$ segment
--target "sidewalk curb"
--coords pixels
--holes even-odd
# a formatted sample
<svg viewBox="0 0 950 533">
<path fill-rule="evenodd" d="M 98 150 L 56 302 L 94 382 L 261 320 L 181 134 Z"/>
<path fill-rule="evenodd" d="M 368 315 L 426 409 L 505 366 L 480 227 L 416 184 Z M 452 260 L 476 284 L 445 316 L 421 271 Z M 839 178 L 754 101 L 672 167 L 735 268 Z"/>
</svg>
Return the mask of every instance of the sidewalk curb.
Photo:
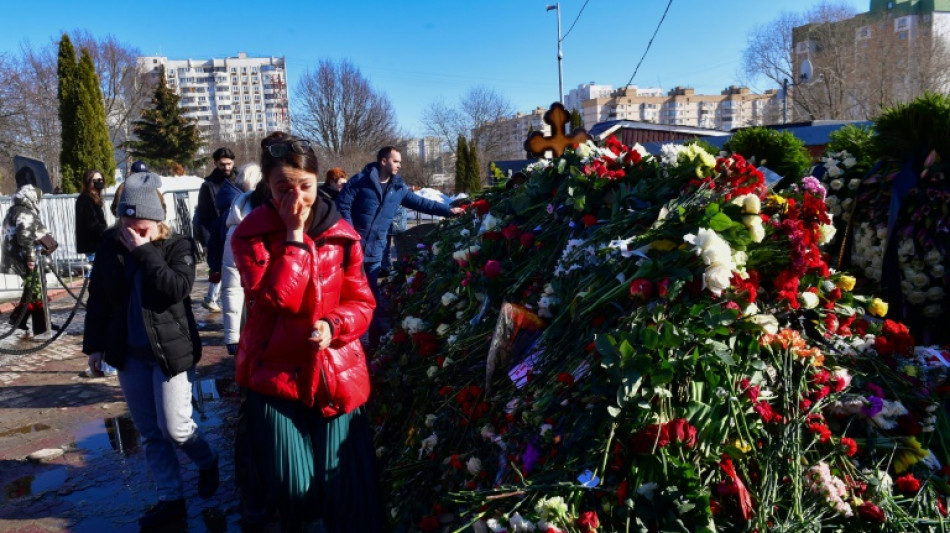
<svg viewBox="0 0 950 533">
<path fill-rule="evenodd" d="M 61 288 L 61 289 L 48 290 L 48 300 L 53 301 L 68 295 L 67 291 Z M 11 312 L 16 306 L 19 300 L 13 301 L 0 303 L 0 314 Z M 71 282 L 66 286 L 71 289 L 81 288 L 83 280 Z"/>
</svg>

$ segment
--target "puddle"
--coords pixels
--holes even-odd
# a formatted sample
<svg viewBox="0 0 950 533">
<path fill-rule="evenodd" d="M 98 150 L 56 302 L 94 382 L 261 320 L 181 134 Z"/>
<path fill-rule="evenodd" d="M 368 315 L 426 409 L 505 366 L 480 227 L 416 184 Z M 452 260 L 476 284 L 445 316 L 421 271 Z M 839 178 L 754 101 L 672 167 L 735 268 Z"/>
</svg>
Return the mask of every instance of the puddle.
<svg viewBox="0 0 950 533">
<path fill-rule="evenodd" d="M 17 435 L 30 434 L 50 429 L 50 426 L 40 423 L 36 424 L 33 424 L 13 429 L 0 433 L 0 438 L 2 438 Z"/>
<path fill-rule="evenodd" d="M 75 442 L 72 446 L 88 453 L 101 454 L 106 452 L 115 451 L 127 456 L 137 451 L 140 446 L 140 436 L 129 416 L 124 416 L 104 419 L 88 423 L 81 426 L 75 431 Z"/>
<path fill-rule="evenodd" d="M 57 489 L 65 482 L 67 475 L 67 471 L 66 467 L 59 467 L 47 471 L 22 477 L 7 484 L 3 487 L 3 501 L 34 495 L 37 495 L 47 491 Z"/>
</svg>

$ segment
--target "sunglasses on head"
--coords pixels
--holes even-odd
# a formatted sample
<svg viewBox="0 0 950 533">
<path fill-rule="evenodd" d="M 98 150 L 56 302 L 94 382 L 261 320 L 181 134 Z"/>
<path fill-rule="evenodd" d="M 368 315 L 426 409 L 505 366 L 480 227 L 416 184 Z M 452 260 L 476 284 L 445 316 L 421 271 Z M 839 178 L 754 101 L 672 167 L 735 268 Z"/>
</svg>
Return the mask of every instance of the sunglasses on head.
<svg viewBox="0 0 950 533">
<path fill-rule="evenodd" d="M 305 155 L 312 152 L 310 141 L 304 140 L 298 140 L 294 141 L 278 142 L 267 146 L 266 150 L 270 156 L 277 158 L 284 157 L 292 151 L 298 154 Z"/>
</svg>

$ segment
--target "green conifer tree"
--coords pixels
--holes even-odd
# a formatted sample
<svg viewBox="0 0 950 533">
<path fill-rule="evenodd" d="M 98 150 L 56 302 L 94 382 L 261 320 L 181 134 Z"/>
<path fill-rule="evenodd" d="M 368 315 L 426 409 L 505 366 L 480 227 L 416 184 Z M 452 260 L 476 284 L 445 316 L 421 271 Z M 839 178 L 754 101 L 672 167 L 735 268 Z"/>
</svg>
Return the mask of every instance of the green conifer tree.
<svg viewBox="0 0 950 533">
<path fill-rule="evenodd" d="M 570 126 L 570 130 L 572 131 L 578 128 L 584 128 L 583 120 L 578 110 L 574 108 L 571 113 Z"/>
<path fill-rule="evenodd" d="M 133 123 L 133 131 L 138 140 L 126 142 L 125 146 L 130 156 L 144 161 L 156 170 L 167 173 L 175 162 L 186 168 L 195 166 L 198 162 L 194 159 L 202 144 L 202 140 L 195 120 L 185 117 L 179 105 L 180 98 L 166 84 L 164 67 L 160 71 L 158 84 L 153 95 L 151 106 L 143 110 L 141 119 Z"/>
<path fill-rule="evenodd" d="M 468 173 L 468 177 L 467 181 L 468 185 L 468 192 L 473 193 L 481 190 L 481 176 L 480 165 L 478 159 L 476 146 L 472 143 L 469 150 L 469 162 L 467 166 Z"/>
<path fill-rule="evenodd" d="M 63 190 L 68 193 L 77 192 L 82 188 L 81 180 L 86 170 L 95 168 L 101 171 L 107 182 L 113 182 L 116 166 L 113 146 L 110 138 L 100 84 L 91 55 L 87 49 L 83 49 L 79 63 L 79 72 L 77 88 L 77 103 L 74 130 L 75 135 L 73 163 L 76 171 L 72 180 L 63 180 Z"/>
<path fill-rule="evenodd" d="M 58 87 L 57 94 L 59 106 L 58 113 L 61 126 L 61 140 L 60 163 L 61 183 L 65 191 L 81 177 L 81 173 L 75 160 L 76 156 L 75 146 L 77 137 L 75 131 L 78 85 L 78 69 L 75 50 L 67 34 L 63 34 L 59 47 L 57 66 Z"/>
<path fill-rule="evenodd" d="M 468 192 L 468 182 L 469 174 L 468 170 L 469 160 L 469 151 L 466 139 L 463 135 L 458 135 L 455 168 L 455 193 L 458 194 L 464 192 Z"/>
</svg>

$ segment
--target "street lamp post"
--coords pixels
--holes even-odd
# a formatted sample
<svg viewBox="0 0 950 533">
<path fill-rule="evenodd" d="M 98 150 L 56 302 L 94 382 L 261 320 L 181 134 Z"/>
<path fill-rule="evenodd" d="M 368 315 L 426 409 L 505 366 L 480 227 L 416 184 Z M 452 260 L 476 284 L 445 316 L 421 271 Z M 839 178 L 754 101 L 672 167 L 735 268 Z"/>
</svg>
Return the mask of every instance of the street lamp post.
<svg viewBox="0 0 950 533">
<path fill-rule="evenodd" d="M 559 100 L 563 105 L 564 100 L 563 81 L 563 69 L 562 64 L 563 56 L 562 49 L 560 4 L 558 1 L 556 4 L 547 6 L 546 11 L 556 10 L 557 19 L 557 30 L 558 60 L 559 93 Z"/>
</svg>

